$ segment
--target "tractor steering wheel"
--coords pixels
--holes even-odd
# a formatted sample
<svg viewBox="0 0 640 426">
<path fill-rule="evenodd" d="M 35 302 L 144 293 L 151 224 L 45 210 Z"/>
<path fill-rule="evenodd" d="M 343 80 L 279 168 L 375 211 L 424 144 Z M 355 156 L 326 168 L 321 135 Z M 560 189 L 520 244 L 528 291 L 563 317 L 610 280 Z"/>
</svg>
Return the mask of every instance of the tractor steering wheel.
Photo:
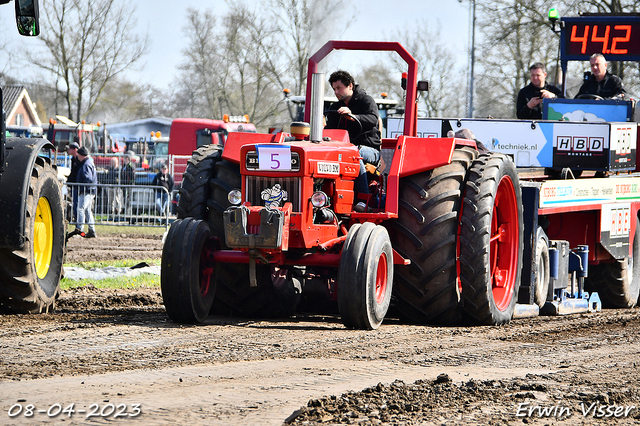
<svg viewBox="0 0 640 426">
<path fill-rule="evenodd" d="M 349 117 L 357 124 L 358 130 L 352 137 L 350 133 L 350 137 L 352 143 L 354 142 L 353 141 L 359 138 L 363 132 L 362 124 L 358 117 L 352 114 L 344 114 L 348 117 Z M 337 110 L 328 110 L 324 112 L 325 114 L 330 113 L 338 114 Z"/>
<path fill-rule="evenodd" d="M 582 94 L 578 96 L 577 95 L 576 99 L 583 99 L 600 100 L 604 100 L 604 98 L 596 94 Z"/>
</svg>

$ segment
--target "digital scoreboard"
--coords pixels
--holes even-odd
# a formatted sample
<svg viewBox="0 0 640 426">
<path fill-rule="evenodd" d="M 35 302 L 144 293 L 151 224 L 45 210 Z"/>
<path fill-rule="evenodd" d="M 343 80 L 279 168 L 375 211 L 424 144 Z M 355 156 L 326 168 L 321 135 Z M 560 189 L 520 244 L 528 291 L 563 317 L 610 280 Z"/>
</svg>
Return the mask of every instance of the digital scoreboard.
<svg viewBox="0 0 640 426">
<path fill-rule="evenodd" d="M 616 16 L 618 15 L 598 16 L 587 15 L 579 17 L 562 18 L 561 47 L 561 60 L 588 60 L 592 54 L 597 53 L 604 55 L 607 61 L 640 61 L 640 15 Z"/>
</svg>

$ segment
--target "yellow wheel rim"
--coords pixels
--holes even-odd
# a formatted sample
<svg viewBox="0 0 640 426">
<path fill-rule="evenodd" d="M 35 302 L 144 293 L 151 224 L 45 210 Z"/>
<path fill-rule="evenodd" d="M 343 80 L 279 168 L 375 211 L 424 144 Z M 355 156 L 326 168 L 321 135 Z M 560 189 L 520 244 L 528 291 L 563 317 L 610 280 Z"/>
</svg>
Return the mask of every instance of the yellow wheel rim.
<svg viewBox="0 0 640 426">
<path fill-rule="evenodd" d="M 35 266 L 37 275 L 40 279 L 44 279 L 49 271 L 53 247 L 53 221 L 50 204 L 46 198 L 41 197 L 38 202 L 34 227 L 34 252 Z"/>
</svg>

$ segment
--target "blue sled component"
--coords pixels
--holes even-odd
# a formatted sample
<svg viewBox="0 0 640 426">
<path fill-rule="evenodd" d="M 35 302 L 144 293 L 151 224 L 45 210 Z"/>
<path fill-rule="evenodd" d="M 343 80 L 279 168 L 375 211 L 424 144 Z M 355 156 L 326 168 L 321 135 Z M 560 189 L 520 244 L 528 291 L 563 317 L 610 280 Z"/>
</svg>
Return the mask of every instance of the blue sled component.
<svg viewBox="0 0 640 426">
<path fill-rule="evenodd" d="M 589 304 L 589 312 L 598 312 L 602 310 L 602 303 L 597 292 L 592 292 L 594 293 L 591 293 L 588 300 Z"/>
<path fill-rule="evenodd" d="M 540 313 L 542 315 L 555 316 L 589 312 L 589 301 L 586 299 L 566 299 L 562 301 L 558 301 L 546 302 Z"/>
<path fill-rule="evenodd" d="M 538 305 L 532 304 L 516 304 L 512 319 L 529 318 L 538 316 L 540 311 Z"/>
</svg>

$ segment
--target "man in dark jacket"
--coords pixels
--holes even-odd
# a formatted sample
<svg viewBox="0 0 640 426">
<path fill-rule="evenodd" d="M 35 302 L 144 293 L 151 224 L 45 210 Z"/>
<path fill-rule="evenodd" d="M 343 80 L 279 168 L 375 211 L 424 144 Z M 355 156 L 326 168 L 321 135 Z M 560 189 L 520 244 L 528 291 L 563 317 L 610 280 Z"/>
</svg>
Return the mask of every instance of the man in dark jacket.
<svg viewBox="0 0 640 426">
<path fill-rule="evenodd" d="M 599 96 L 604 99 L 621 99 L 625 97 L 626 92 L 623 86 L 622 81 L 619 77 L 612 74 L 607 71 L 607 62 L 602 54 L 597 53 L 590 56 L 590 62 L 591 74 L 586 77 L 584 82 L 580 88 L 576 98 L 581 97 L 588 97 L 586 95 L 594 95 Z"/>
<path fill-rule="evenodd" d="M 530 66 L 530 84 L 521 89 L 518 95 L 516 108 L 517 110 L 517 117 L 520 119 L 542 119 L 542 112 L 543 100 L 546 98 L 551 99 L 563 97 L 562 91 L 556 87 L 547 83 L 546 80 L 547 75 L 545 67 L 541 62 L 537 62 Z"/>
<path fill-rule="evenodd" d="M 173 189 L 174 183 L 173 177 L 168 173 L 168 169 L 167 165 L 163 163 L 159 172 L 155 176 L 153 180 L 152 185 L 162 187 L 166 189 L 166 191 L 156 189 L 156 207 L 160 215 L 164 216 L 166 212 L 168 204 L 170 194 Z"/>
<path fill-rule="evenodd" d="M 127 151 L 123 157 L 123 164 L 120 173 L 120 184 L 126 186 L 123 189 L 123 196 L 125 207 L 125 214 L 129 215 L 132 213 L 131 206 L 132 188 L 128 187 L 135 184 L 135 167 L 134 162 L 136 157 L 133 151 Z"/>
<path fill-rule="evenodd" d="M 368 194 L 368 185 L 364 163 L 377 165 L 380 160 L 380 150 L 381 140 L 379 128 L 379 120 L 378 109 L 374 99 L 356 84 L 352 76 L 344 71 L 336 71 L 330 75 L 329 81 L 338 100 L 329 107 L 328 111 L 336 111 L 328 114 L 326 128 L 333 129 L 346 129 L 349 133 L 351 143 L 358 146 L 361 158 L 360 167 L 361 171 L 354 184 L 355 193 Z M 350 115 L 356 117 L 361 124 L 362 129 L 357 123 Z"/>
<path fill-rule="evenodd" d="M 91 238 L 96 237 L 94 217 L 92 212 L 93 208 L 93 201 L 97 191 L 97 175 L 93 161 L 89 156 L 87 148 L 83 146 L 77 150 L 78 159 L 80 163 L 80 167 L 78 171 L 77 182 L 80 184 L 78 188 L 78 215 L 76 229 L 83 231 L 85 220 L 88 224 L 89 230 L 86 235 L 87 238 Z"/>
<path fill-rule="evenodd" d="M 71 219 L 72 221 L 77 219 L 77 213 L 78 197 L 77 186 L 74 184 L 77 183 L 77 177 L 78 171 L 80 167 L 80 163 L 77 157 L 77 151 L 79 147 L 78 143 L 73 142 L 68 145 L 67 152 L 71 157 L 70 163 L 71 161 L 70 173 L 67 178 L 67 182 L 73 185 L 68 186 L 71 191 L 72 201 L 72 213 L 73 217 Z"/>
</svg>

